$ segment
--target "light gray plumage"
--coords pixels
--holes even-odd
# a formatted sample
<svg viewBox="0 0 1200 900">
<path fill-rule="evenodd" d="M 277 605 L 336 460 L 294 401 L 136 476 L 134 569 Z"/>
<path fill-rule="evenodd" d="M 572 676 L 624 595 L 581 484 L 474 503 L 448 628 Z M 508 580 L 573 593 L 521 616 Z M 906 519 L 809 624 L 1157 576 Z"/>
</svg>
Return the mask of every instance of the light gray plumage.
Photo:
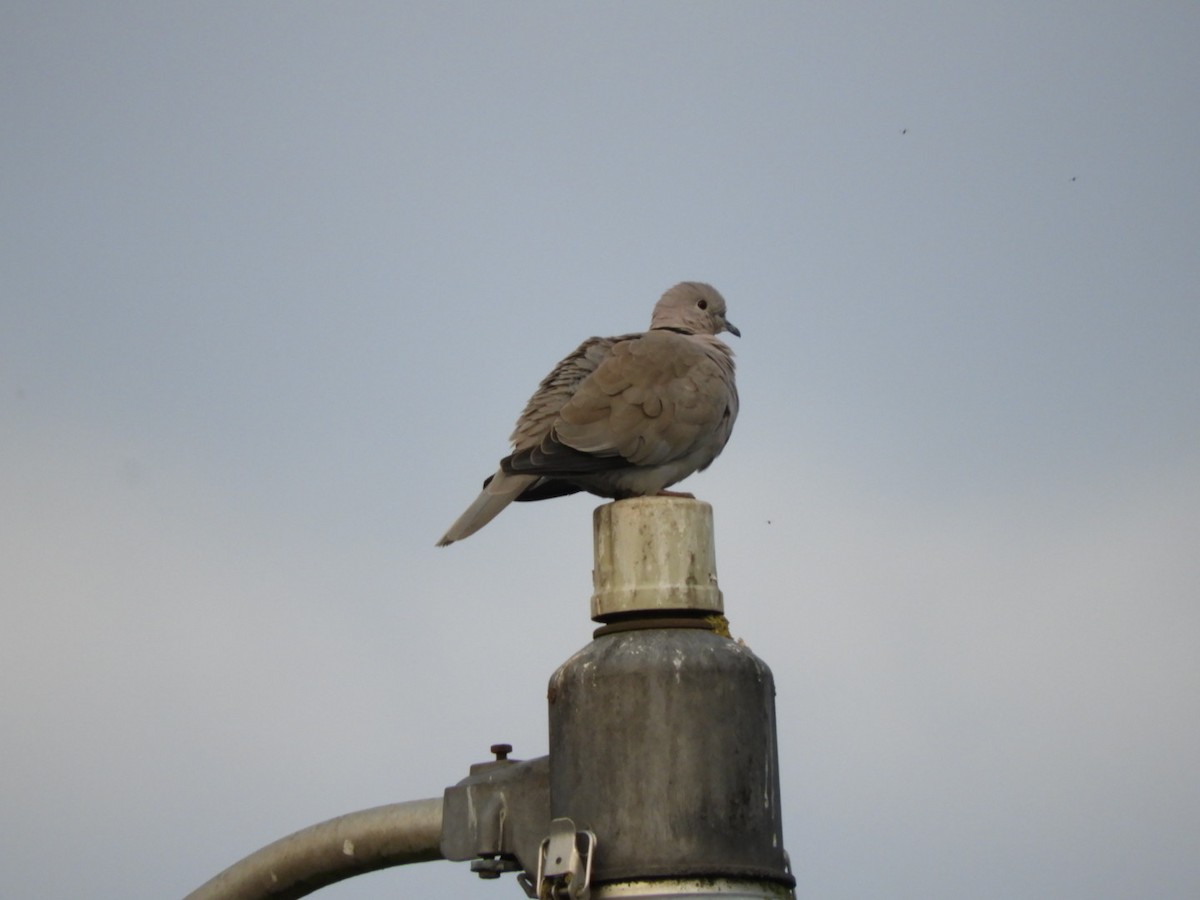
<svg viewBox="0 0 1200 900">
<path fill-rule="evenodd" d="M 477 532 L 513 501 L 539 500 L 584 491 L 611 498 L 654 495 L 710 464 L 727 444 L 738 410 L 732 351 L 714 336 L 724 331 L 740 336 L 738 329 L 725 319 L 726 301 L 712 286 L 696 282 L 683 282 L 669 289 L 655 306 L 649 331 L 608 338 L 591 337 L 558 364 L 542 382 L 521 415 L 510 439 L 514 450 L 487 481 L 481 494 L 437 543 L 442 547 Z"/>
</svg>

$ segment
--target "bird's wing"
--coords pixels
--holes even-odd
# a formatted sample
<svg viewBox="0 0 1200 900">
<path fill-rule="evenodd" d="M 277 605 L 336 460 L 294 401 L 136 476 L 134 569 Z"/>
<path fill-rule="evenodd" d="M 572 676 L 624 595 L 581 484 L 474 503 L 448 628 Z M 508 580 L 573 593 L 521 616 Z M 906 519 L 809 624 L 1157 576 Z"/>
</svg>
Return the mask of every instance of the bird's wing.
<svg viewBox="0 0 1200 900">
<path fill-rule="evenodd" d="M 608 356 L 612 344 L 622 338 L 592 338 L 585 341 L 571 354 L 558 363 L 542 381 L 519 418 L 511 439 L 516 450 L 537 446 L 551 430 L 563 405 L 568 402 L 580 383 L 595 371 Z M 444 546 L 471 535 L 489 522 L 510 503 L 518 499 L 542 499 L 573 492 L 579 488 L 541 479 L 537 474 L 511 471 L 506 458 L 497 472 L 485 481 L 483 489 L 476 499 L 442 537 L 437 546 Z M 528 491 L 528 497 L 521 497 Z"/>
<path fill-rule="evenodd" d="M 630 466 L 659 466 L 688 456 L 712 442 L 714 457 L 728 437 L 728 427 L 737 405 L 731 360 L 724 367 L 703 341 L 668 331 L 653 331 L 614 341 L 595 370 L 577 382 L 568 398 L 559 406 L 548 430 L 536 445 L 517 450 L 504 464 L 505 472 L 547 475 L 569 475 Z"/>
<path fill-rule="evenodd" d="M 586 340 L 569 355 L 559 362 L 541 382 L 519 417 L 510 439 L 515 451 L 521 451 L 537 445 L 548 435 L 564 405 L 572 398 L 580 383 L 594 373 L 609 356 L 614 344 L 626 340 L 629 336 L 608 338 L 593 337 Z"/>
</svg>

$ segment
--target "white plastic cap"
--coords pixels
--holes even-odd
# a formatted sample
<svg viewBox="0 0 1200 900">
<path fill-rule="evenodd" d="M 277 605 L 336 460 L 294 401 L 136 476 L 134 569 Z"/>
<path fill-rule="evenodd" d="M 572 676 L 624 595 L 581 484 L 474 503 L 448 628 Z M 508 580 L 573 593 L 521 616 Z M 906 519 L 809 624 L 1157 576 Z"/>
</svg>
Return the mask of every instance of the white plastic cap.
<svg viewBox="0 0 1200 900">
<path fill-rule="evenodd" d="M 651 611 L 698 611 L 723 615 L 723 599 L 717 583 L 711 504 L 689 498 L 654 496 L 627 499 L 606 504 L 594 510 L 594 591 L 591 604 L 592 619 L 603 622 L 624 613 Z"/>
</svg>

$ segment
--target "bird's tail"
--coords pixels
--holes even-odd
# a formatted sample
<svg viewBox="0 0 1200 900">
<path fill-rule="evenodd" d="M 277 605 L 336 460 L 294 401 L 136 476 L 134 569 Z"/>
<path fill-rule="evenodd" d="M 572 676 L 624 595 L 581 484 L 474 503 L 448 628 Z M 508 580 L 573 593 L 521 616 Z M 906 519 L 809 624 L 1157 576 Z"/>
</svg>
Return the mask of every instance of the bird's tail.
<svg viewBox="0 0 1200 900">
<path fill-rule="evenodd" d="M 512 475 L 499 470 L 485 484 L 483 491 L 465 512 L 459 517 L 438 542 L 437 546 L 446 546 L 471 535 L 483 527 L 519 496 L 527 488 L 537 480 L 539 476 L 533 475 Z"/>
</svg>

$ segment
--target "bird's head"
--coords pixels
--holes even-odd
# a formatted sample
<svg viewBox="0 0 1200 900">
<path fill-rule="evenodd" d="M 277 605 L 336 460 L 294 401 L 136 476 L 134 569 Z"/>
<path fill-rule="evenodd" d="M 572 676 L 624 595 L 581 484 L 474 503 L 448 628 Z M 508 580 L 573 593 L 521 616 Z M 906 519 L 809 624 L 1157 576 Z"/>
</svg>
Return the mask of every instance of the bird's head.
<svg viewBox="0 0 1200 900">
<path fill-rule="evenodd" d="M 710 285 L 698 282 L 682 282 L 666 291 L 656 305 L 652 316 L 651 329 L 672 329 L 694 334 L 715 335 L 726 331 L 740 337 L 740 330 L 726 319 L 726 303 L 721 294 Z"/>
</svg>

